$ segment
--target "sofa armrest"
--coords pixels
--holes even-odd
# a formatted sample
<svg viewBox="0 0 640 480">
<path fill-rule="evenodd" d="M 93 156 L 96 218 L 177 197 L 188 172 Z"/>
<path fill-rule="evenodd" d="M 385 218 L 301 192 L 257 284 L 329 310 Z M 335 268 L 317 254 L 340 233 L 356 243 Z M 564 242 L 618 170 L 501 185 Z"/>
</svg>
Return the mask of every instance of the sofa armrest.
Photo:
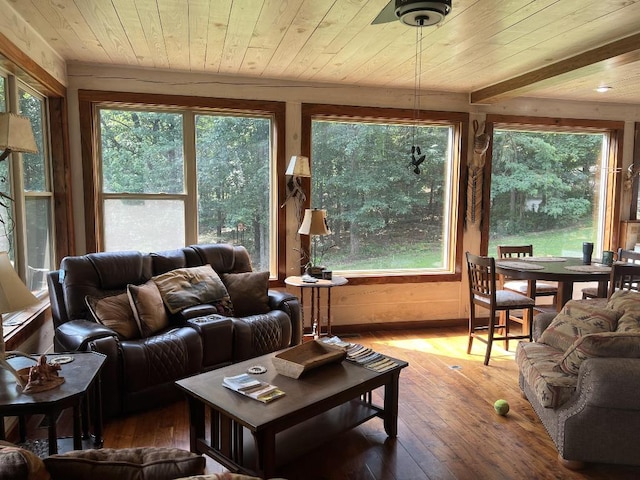
<svg viewBox="0 0 640 480">
<path fill-rule="evenodd" d="M 555 313 L 548 313 L 544 312 L 546 313 L 541 313 L 535 316 L 533 320 L 533 340 L 537 342 L 544 331 L 551 323 L 557 314 Z"/>
<path fill-rule="evenodd" d="M 203 348 L 203 360 L 202 365 L 204 370 L 209 370 L 213 368 L 217 368 L 231 363 L 233 358 L 233 337 L 234 329 L 233 322 L 231 318 L 213 314 L 188 320 L 187 324 L 196 330 L 199 334 L 202 340 Z"/>
<path fill-rule="evenodd" d="M 630 410 L 640 410 L 640 398 L 637 394 L 637 387 L 640 383 L 640 358 L 600 358 L 587 358 L 580 367 L 577 390 L 584 397 L 587 404 L 593 406 L 611 409 Z"/>
<path fill-rule="evenodd" d="M 303 334 L 302 315 L 299 301 L 297 297 L 285 291 L 269 290 L 268 295 L 269 305 L 272 310 L 280 310 L 284 312 L 289 316 L 291 323 L 291 337 L 290 346 L 294 346 L 300 344 L 302 341 Z"/>
<path fill-rule="evenodd" d="M 116 332 L 103 325 L 87 320 L 74 320 L 61 324 L 55 331 L 56 351 L 84 351 L 89 349 L 89 343 L 94 340 L 106 337 L 117 337 Z"/>
</svg>

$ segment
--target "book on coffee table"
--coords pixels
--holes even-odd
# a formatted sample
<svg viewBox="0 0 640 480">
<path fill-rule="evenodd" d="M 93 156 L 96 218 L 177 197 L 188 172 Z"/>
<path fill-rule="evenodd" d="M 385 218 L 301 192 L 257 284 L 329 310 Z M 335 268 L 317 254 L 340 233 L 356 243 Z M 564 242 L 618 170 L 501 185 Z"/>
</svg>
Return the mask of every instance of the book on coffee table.
<svg viewBox="0 0 640 480">
<path fill-rule="evenodd" d="M 231 377 L 224 377 L 222 385 L 227 388 L 264 403 L 268 403 L 285 395 L 285 392 L 280 389 L 276 386 L 260 381 L 245 373 Z"/>
</svg>

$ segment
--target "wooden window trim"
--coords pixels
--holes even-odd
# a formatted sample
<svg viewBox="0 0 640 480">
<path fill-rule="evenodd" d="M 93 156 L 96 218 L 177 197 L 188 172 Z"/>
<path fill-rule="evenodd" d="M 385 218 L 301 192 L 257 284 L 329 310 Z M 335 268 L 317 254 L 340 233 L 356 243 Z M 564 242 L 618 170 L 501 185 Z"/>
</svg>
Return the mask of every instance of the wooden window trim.
<svg viewBox="0 0 640 480">
<path fill-rule="evenodd" d="M 210 109 L 218 111 L 268 113 L 274 117 L 274 152 L 276 157 L 277 205 L 281 205 L 286 197 L 285 170 L 285 140 L 286 106 L 284 102 L 173 95 L 85 90 L 78 90 L 80 121 L 81 151 L 82 156 L 85 217 L 86 252 L 100 252 L 101 244 L 100 233 L 102 229 L 98 200 L 99 196 L 99 179 L 96 174 L 99 148 L 97 140 L 96 116 L 97 106 L 122 106 L 143 105 L 147 107 L 167 107 L 181 109 Z M 277 279 L 270 282 L 272 286 L 283 286 L 286 273 L 286 217 L 283 209 L 278 208 L 276 225 L 277 231 Z"/>
<path fill-rule="evenodd" d="M 416 120 L 416 110 L 391 108 L 302 103 L 301 153 L 309 158 L 312 164 L 311 151 L 311 127 L 313 118 L 338 119 L 367 119 L 384 121 L 397 120 L 410 123 Z M 458 191 L 457 206 L 457 223 L 455 228 L 456 246 L 453 262 L 453 273 L 399 274 L 395 273 L 385 274 L 360 275 L 351 277 L 347 274 L 350 284 L 356 285 L 411 283 L 454 282 L 461 281 L 463 247 L 464 197 L 465 188 L 459 187 Z M 417 120 L 450 122 L 458 124 L 456 143 L 458 148 L 454 156 L 458 162 L 459 176 L 459 186 L 466 185 L 467 171 L 467 158 L 469 127 L 469 114 L 465 112 L 455 112 L 419 110 Z M 303 188 L 307 191 L 311 191 L 311 182 L 309 178 L 303 178 Z M 304 208 L 310 208 L 310 195 L 305 199 Z M 306 245 L 302 245 L 302 249 L 310 250 L 309 239 Z"/>
<path fill-rule="evenodd" d="M 624 130 L 624 122 L 619 121 L 523 116 L 499 115 L 487 115 L 485 125 L 485 131 L 491 139 L 486 155 L 484 170 L 483 197 L 483 222 L 481 230 L 481 241 L 480 250 L 484 255 L 488 255 L 490 212 L 490 200 L 493 136 L 494 129 L 498 127 L 519 129 L 527 127 L 544 131 L 589 131 L 602 133 L 607 132 L 609 136 L 609 154 L 614 160 L 608 171 L 608 180 L 607 203 L 604 207 L 606 222 L 604 229 L 603 248 L 616 249 L 619 242 L 620 204 L 621 206 L 623 177 L 621 173 Z"/>
</svg>

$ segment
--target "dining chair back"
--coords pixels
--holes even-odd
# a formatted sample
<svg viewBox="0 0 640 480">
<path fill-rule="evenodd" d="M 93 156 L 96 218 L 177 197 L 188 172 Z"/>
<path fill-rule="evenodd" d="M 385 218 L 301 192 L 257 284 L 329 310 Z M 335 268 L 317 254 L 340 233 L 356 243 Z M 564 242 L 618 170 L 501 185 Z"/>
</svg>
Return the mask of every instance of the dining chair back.
<svg viewBox="0 0 640 480">
<path fill-rule="evenodd" d="M 616 291 L 623 290 L 629 290 L 640 291 L 640 264 L 632 263 L 614 263 L 612 267 L 609 283 L 608 296 L 609 299 Z"/>
<path fill-rule="evenodd" d="M 505 341 L 505 350 L 509 348 L 509 340 L 532 339 L 531 319 L 533 318 L 534 300 L 526 296 L 513 291 L 497 288 L 497 284 L 494 258 L 479 256 L 466 252 L 469 289 L 469 334 L 467 354 L 471 353 L 474 337 L 487 344 L 485 355 L 484 364 L 488 366 L 493 342 L 497 340 Z M 521 333 L 512 334 L 509 327 L 512 320 L 521 323 Z M 489 310 L 489 318 L 479 318 L 476 313 L 476 306 Z M 526 312 L 521 319 L 510 314 L 514 310 L 522 310 Z M 503 332 L 498 336 L 494 335 L 496 330 Z"/>
<path fill-rule="evenodd" d="M 500 276 L 500 284 L 501 288 L 514 291 L 530 297 L 531 298 L 549 296 L 553 297 L 552 306 L 555 305 L 558 291 L 558 286 L 557 282 L 538 280 L 539 281 L 529 280 L 520 280 L 510 279 Z M 497 248 L 498 258 L 502 259 L 509 258 L 520 258 L 533 256 L 533 245 L 499 245 Z M 537 305 L 538 309 L 543 309 L 542 305 Z"/>
<path fill-rule="evenodd" d="M 640 252 L 638 252 L 631 250 L 619 248 L 617 252 L 617 259 L 612 268 L 611 277 L 607 291 L 609 298 L 615 290 L 618 281 L 614 279 L 614 266 L 622 264 L 640 264 Z M 594 298 L 598 298 L 598 287 L 586 287 L 582 289 L 582 299 Z M 637 281 L 628 285 L 635 287 L 633 288 L 621 288 L 624 289 L 630 289 L 639 290 Z M 621 273 L 629 270 L 620 270 Z"/>
</svg>

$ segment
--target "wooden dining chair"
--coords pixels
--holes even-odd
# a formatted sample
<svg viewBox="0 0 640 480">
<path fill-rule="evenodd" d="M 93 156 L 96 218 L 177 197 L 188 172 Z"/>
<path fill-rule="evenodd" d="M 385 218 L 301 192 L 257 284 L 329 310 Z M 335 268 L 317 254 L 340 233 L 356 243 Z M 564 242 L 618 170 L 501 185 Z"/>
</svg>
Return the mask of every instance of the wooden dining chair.
<svg viewBox="0 0 640 480">
<path fill-rule="evenodd" d="M 612 267 L 607 298 L 610 298 L 616 291 L 625 290 L 640 291 L 640 265 L 632 262 L 627 263 L 615 263 Z"/>
<path fill-rule="evenodd" d="M 513 291 L 497 288 L 497 284 L 494 258 L 479 256 L 466 252 L 469 287 L 469 334 L 467 354 L 471 353 L 474 337 L 487 344 L 485 355 L 484 364 L 488 366 L 493 342 L 502 339 L 505 343 L 505 350 L 509 348 L 509 340 L 532 339 L 532 330 L 530 321 L 533 317 L 533 312 L 535 301 L 531 298 Z M 511 320 L 521 323 L 522 334 L 511 334 L 509 328 Z M 479 318 L 476 314 L 476 306 L 490 310 L 488 318 Z M 510 310 L 522 310 L 528 312 L 521 319 L 511 315 Z M 494 335 L 496 330 L 500 330 L 502 334 L 498 336 Z"/>
<path fill-rule="evenodd" d="M 614 265 L 622 262 L 632 264 L 640 264 L 640 252 L 619 248 L 617 252 L 617 259 Z M 582 299 L 599 298 L 597 287 L 586 287 L 582 289 Z M 611 289 L 612 281 L 609 282 L 608 293 Z M 613 278 L 613 267 L 612 269 L 612 280 Z M 635 290 L 638 290 L 636 281 L 636 286 Z M 607 295 L 610 296 L 611 292 Z"/>
<path fill-rule="evenodd" d="M 498 258 L 502 259 L 507 258 L 520 258 L 529 256 L 533 256 L 533 245 L 499 245 L 497 248 Z M 558 290 L 558 286 L 557 282 L 539 280 L 535 282 L 535 289 L 531 295 L 531 298 L 549 296 L 553 297 L 552 308 L 556 303 Z M 531 280 L 520 280 L 505 278 L 500 275 L 500 287 L 507 290 L 511 290 L 524 295 L 529 295 Z M 546 306 L 536 305 L 536 309 L 540 310 L 544 310 Z"/>
</svg>

